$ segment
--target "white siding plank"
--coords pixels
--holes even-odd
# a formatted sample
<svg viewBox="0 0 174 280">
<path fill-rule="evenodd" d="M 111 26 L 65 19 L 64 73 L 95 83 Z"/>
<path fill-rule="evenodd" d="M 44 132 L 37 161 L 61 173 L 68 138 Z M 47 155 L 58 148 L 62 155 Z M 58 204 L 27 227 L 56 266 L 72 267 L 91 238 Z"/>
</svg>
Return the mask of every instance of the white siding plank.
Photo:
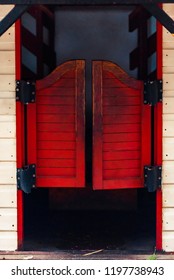
<svg viewBox="0 0 174 280">
<path fill-rule="evenodd" d="M 5 208 L 13 208 L 17 207 L 17 192 L 16 185 L 0 185 L 0 207 Z"/>
<path fill-rule="evenodd" d="M 5 91 L 5 92 L 9 91 L 13 91 L 14 93 L 15 87 L 15 75 L 1 75 L 0 90 L 1 91 Z"/>
<path fill-rule="evenodd" d="M 16 159 L 16 139 L 0 139 L 0 161 L 15 161 Z"/>
<path fill-rule="evenodd" d="M 16 123 L 14 122 L 3 122 L 1 123 L 0 124 L 0 138 L 15 138 L 16 136 Z"/>
<path fill-rule="evenodd" d="M 17 209 L 15 208 L 0 208 L 0 229 L 3 231 L 16 231 L 17 229 Z"/>
<path fill-rule="evenodd" d="M 166 51 L 164 48 L 163 53 L 163 66 L 173 66 L 174 64 L 174 51 L 173 49 L 169 50 L 167 49 Z"/>
<path fill-rule="evenodd" d="M 163 208 L 163 231 L 174 231 L 174 208 Z"/>
<path fill-rule="evenodd" d="M 163 100 L 163 113 L 166 114 L 174 114 L 174 98 L 164 97 Z"/>
<path fill-rule="evenodd" d="M 174 160 L 174 138 L 164 138 L 163 141 L 163 159 L 166 160 Z"/>
<path fill-rule="evenodd" d="M 164 66 L 163 69 L 163 73 L 174 73 L 174 67 L 172 66 Z"/>
<path fill-rule="evenodd" d="M 169 40 L 171 41 L 164 41 L 163 44 L 163 48 L 166 49 L 173 49 L 174 39 L 173 41 Z M 171 33 L 170 36 L 172 36 Z"/>
<path fill-rule="evenodd" d="M 174 161 L 164 161 L 163 163 L 163 167 L 162 171 L 163 173 L 162 179 L 163 177 L 163 184 L 174 184 Z"/>
<path fill-rule="evenodd" d="M 17 232 L 13 231 L 15 232 L 0 232 L 0 250 L 3 251 L 13 251 L 17 250 Z"/>
<path fill-rule="evenodd" d="M 5 51 L 10 50 L 15 50 L 15 29 L 16 28 L 12 27 L 8 29 L 8 31 L 3 34 L 0 38 L 0 51 L 5 50 Z"/>
<path fill-rule="evenodd" d="M 15 115 L 16 104 L 15 100 L 11 99 L 0 99 L 0 114 L 3 115 Z"/>
<path fill-rule="evenodd" d="M 174 137 L 174 121 L 164 121 L 163 124 L 163 136 L 166 137 Z"/>
<path fill-rule="evenodd" d="M 166 42 L 171 42 L 171 46 L 172 46 L 172 42 L 174 42 L 174 37 L 167 29 L 163 28 L 163 43 Z M 163 44 L 163 49 L 165 49 L 164 46 Z M 172 48 L 173 50 L 173 47 Z"/>
<path fill-rule="evenodd" d="M 0 51 L 0 58 L 1 64 L 6 64 L 4 65 L 11 66 L 11 65 L 15 66 L 15 51 Z M 3 66 L 1 65 L 0 65 L 1 68 Z"/>
<path fill-rule="evenodd" d="M 172 185 L 163 185 L 162 193 L 163 195 L 163 207 L 174 207 L 174 184 Z"/>
<path fill-rule="evenodd" d="M 16 116 L 14 115 L 0 115 L 0 123 L 3 122 L 15 122 L 16 120 Z"/>
<path fill-rule="evenodd" d="M 173 80 L 174 81 L 173 79 L 174 75 L 173 73 L 169 73 L 169 74 L 164 73 L 163 76 L 163 89 L 166 90 L 174 90 L 174 84 Z"/>
<path fill-rule="evenodd" d="M 174 114 L 163 114 L 163 121 L 174 121 Z"/>
<path fill-rule="evenodd" d="M 14 6 L 15 5 L 0 5 L 0 17 L 4 17 L 4 15 L 8 14 Z"/>
<path fill-rule="evenodd" d="M 9 185 L 14 184 L 16 184 L 16 163 L 14 162 L 0 162 L 0 184 L 4 185 L 5 184 Z"/>
<path fill-rule="evenodd" d="M 164 230 L 163 234 L 162 245 L 163 250 L 167 252 L 171 252 L 174 251 L 174 233 L 173 231 L 165 232 Z"/>
<path fill-rule="evenodd" d="M 174 18 L 174 5 L 169 3 L 168 3 L 164 5 L 163 6 L 163 10 L 167 12 L 170 16 Z"/>
<path fill-rule="evenodd" d="M 0 68 L 0 74 L 14 74 L 15 72 L 15 67 L 13 66 L 2 65 Z"/>
<path fill-rule="evenodd" d="M 163 93 L 163 97 L 174 97 L 174 91 L 172 90 L 167 90 L 165 91 L 164 89 Z"/>
<path fill-rule="evenodd" d="M 3 99 L 1 98 L 6 99 L 10 99 L 11 98 L 15 100 L 16 96 L 16 95 L 15 91 L 6 91 L 8 92 L 4 91 L 0 91 L 0 99 Z"/>
</svg>

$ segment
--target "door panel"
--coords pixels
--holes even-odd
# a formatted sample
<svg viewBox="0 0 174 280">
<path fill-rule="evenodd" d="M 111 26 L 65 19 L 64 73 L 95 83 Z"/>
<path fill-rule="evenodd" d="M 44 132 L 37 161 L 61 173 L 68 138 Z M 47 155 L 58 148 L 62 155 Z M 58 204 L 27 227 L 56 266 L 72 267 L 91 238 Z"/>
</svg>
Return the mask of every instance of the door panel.
<svg viewBox="0 0 174 280">
<path fill-rule="evenodd" d="M 28 139 L 28 163 L 31 164 L 36 163 L 36 187 L 85 187 L 85 69 L 84 71 L 85 65 L 84 61 L 69 61 L 56 68 L 50 75 L 43 79 L 36 82 L 36 103 L 27 105 L 27 113 L 28 131 L 27 135 Z"/>
<path fill-rule="evenodd" d="M 149 165 L 151 161 L 151 107 L 143 104 L 143 82 L 135 80 L 136 79 L 130 77 L 117 65 L 110 62 L 102 61 L 94 61 L 93 64 L 93 189 L 109 189 L 132 188 L 139 188 L 144 187 L 144 165 Z"/>
</svg>

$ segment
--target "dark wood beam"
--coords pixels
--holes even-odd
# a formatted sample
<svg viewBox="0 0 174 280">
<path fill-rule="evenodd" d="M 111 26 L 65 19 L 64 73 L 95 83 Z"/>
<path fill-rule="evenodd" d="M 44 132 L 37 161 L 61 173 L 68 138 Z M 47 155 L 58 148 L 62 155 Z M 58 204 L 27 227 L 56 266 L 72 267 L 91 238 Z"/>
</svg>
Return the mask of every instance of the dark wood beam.
<svg viewBox="0 0 174 280">
<path fill-rule="evenodd" d="M 20 18 L 23 13 L 27 10 L 29 6 L 27 5 L 18 5 L 20 6 L 15 6 L 0 22 L 0 36 L 12 25 L 13 25 L 16 20 Z"/>
<path fill-rule="evenodd" d="M 160 8 L 157 4 L 143 4 L 144 7 L 159 21 L 170 33 L 174 34 L 174 21 L 169 15 L 165 13 L 165 11 Z"/>
<path fill-rule="evenodd" d="M 52 4 L 61 5 L 118 5 L 116 4 L 123 5 L 127 5 L 132 4 L 130 5 L 139 4 L 151 4 L 156 3 L 154 4 L 161 3 L 173 3 L 173 0 L 7 0 L 1 0 L 0 3 L 1 4 L 27 5 L 40 4 L 47 4 L 54 5 Z"/>
</svg>

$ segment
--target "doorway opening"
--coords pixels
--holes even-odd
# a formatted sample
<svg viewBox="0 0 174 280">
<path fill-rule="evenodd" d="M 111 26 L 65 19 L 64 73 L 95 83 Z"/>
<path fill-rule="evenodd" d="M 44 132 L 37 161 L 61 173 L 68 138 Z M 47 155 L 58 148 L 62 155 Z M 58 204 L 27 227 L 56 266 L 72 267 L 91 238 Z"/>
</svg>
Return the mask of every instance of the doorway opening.
<svg viewBox="0 0 174 280">
<path fill-rule="evenodd" d="M 25 237 L 24 248 L 29 250 L 34 248 L 43 249 L 75 249 L 80 250 L 91 249 L 126 250 L 153 251 L 155 246 L 155 236 L 156 210 L 155 193 L 148 193 L 146 189 L 102 190 L 93 192 L 92 183 L 92 159 L 93 155 L 92 146 L 93 133 L 92 128 L 93 121 L 92 88 L 92 61 L 110 61 L 117 64 L 126 71 L 129 75 L 142 80 L 156 77 L 156 53 L 157 45 L 155 40 L 156 24 L 152 18 L 138 7 L 82 7 L 68 8 L 62 7 L 54 8 L 49 11 L 54 17 L 43 30 L 43 41 L 52 53 L 50 61 L 46 52 L 39 56 L 37 54 L 33 56 L 32 51 L 27 44 L 26 33 L 36 34 L 36 12 L 25 14 L 23 18 L 23 79 L 40 79 L 46 76 L 57 66 L 70 60 L 85 60 L 86 64 L 85 89 L 86 95 L 86 134 L 85 138 L 86 172 L 86 183 L 84 189 L 43 188 L 38 188 L 29 195 L 24 195 L 25 215 Z M 139 8 L 139 14 L 143 14 L 144 27 L 132 26 L 132 21 L 136 22 L 134 11 Z M 153 151 L 154 147 L 154 140 L 152 136 L 151 145 L 151 165 L 154 161 Z M 152 113 L 151 125 L 153 133 L 154 114 Z M 152 45 L 150 54 L 148 44 Z M 140 58 L 144 49 L 143 60 Z M 146 37 L 140 36 L 143 31 Z M 53 38 L 49 33 L 54 34 Z"/>
</svg>

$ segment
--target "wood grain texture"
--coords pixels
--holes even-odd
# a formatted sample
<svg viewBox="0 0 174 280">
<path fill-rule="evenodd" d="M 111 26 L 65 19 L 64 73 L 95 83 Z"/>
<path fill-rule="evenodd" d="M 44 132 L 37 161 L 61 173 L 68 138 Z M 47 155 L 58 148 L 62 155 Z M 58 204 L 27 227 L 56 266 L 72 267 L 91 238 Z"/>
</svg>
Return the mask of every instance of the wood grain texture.
<svg viewBox="0 0 174 280">
<path fill-rule="evenodd" d="M 150 126 L 151 114 L 151 107 L 143 105 L 142 94 L 143 86 L 142 82 L 136 80 L 128 76 L 118 65 L 104 61 L 93 62 L 93 184 L 95 189 L 139 188 L 144 186 L 142 177 L 144 165 L 151 163 L 150 162 L 151 140 Z M 134 168 L 130 162 L 133 158 L 134 162 Z"/>
<path fill-rule="evenodd" d="M 85 187 L 85 62 L 80 60 L 78 61 L 69 61 L 59 66 L 49 75 L 45 78 L 36 82 L 37 95 L 35 106 L 34 104 L 28 105 L 27 109 L 28 129 L 28 163 L 36 163 L 37 167 L 37 187 Z"/>
<path fill-rule="evenodd" d="M 103 118 L 102 97 L 102 66 L 102 62 L 98 61 L 94 62 L 93 63 L 93 67 L 92 71 L 93 79 L 93 166 L 93 170 L 92 168 L 93 174 L 93 189 L 103 189 L 103 157 L 102 153 L 103 147 L 103 122 L 102 124 Z"/>
</svg>

